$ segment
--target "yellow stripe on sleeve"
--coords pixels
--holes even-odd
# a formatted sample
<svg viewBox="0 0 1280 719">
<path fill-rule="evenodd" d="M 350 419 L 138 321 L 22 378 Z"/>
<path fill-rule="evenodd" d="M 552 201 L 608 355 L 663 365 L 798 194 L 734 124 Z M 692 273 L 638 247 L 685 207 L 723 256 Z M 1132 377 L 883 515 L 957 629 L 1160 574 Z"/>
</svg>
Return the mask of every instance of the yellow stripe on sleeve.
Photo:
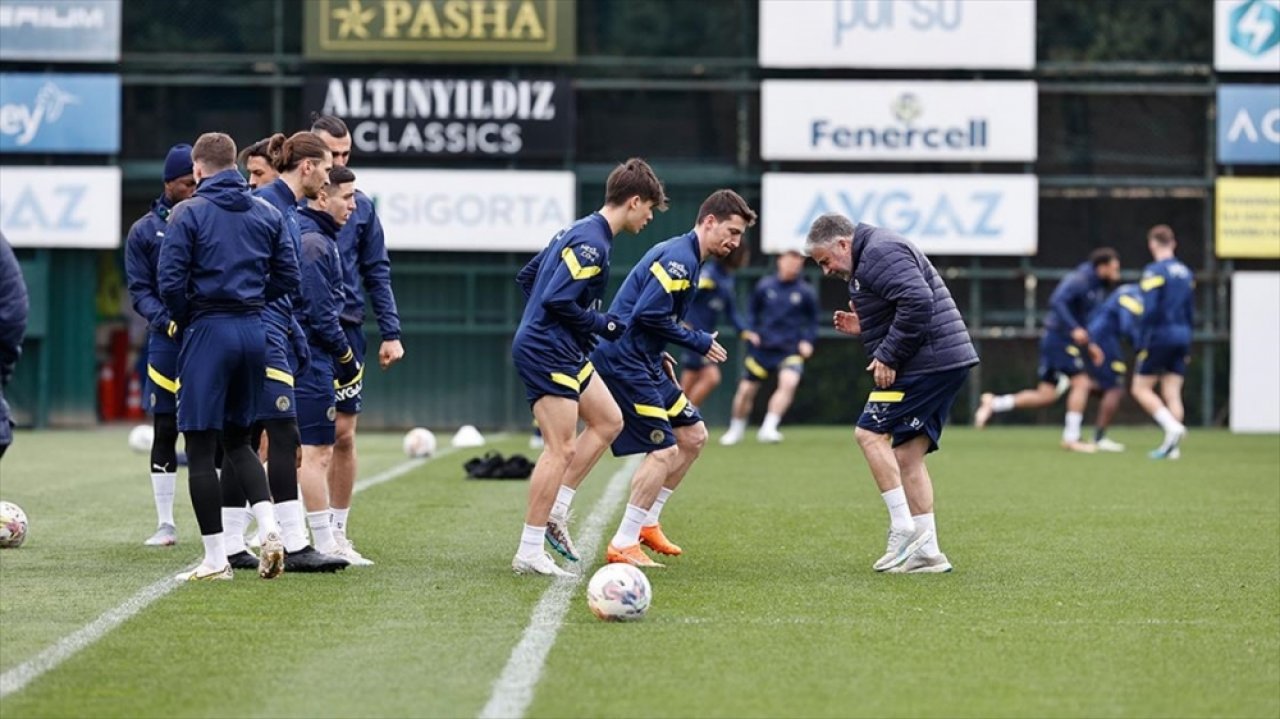
<svg viewBox="0 0 1280 719">
<path fill-rule="evenodd" d="M 1130 312 L 1135 315 L 1142 315 L 1144 311 L 1144 307 L 1141 300 L 1127 295 L 1124 295 L 1119 298 L 1119 304 Z"/>
<path fill-rule="evenodd" d="M 1152 275 L 1152 276 L 1141 279 L 1140 286 L 1141 290 L 1145 292 L 1163 286 L 1165 283 L 1165 278 L 1161 275 Z"/>
<path fill-rule="evenodd" d="M 717 285 L 714 279 L 709 277 L 703 277 L 699 279 L 698 290 L 706 290 L 715 289 Z"/>
<path fill-rule="evenodd" d="M 601 273 L 602 269 L 597 266 L 593 266 L 583 267 L 579 261 L 576 255 L 570 247 L 566 247 L 562 252 L 561 256 L 570 272 L 571 276 L 574 280 L 579 280 L 588 279 Z"/>
<path fill-rule="evenodd" d="M 1124 374 L 1127 370 L 1127 366 L 1124 362 L 1120 361 L 1113 361 L 1111 364 L 1111 369 L 1115 372 L 1120 374 Z"/>
<path fill-rule="evenodd" d="M 665 269 L 658 262 L 654 262 L 650 267 L 650 272 L 656 277 L 663 288 L 668 293 L 690 289 L 692 283 L 687 279 L 682 279 L 678 280 L 672 279 Z"/>
</svg>

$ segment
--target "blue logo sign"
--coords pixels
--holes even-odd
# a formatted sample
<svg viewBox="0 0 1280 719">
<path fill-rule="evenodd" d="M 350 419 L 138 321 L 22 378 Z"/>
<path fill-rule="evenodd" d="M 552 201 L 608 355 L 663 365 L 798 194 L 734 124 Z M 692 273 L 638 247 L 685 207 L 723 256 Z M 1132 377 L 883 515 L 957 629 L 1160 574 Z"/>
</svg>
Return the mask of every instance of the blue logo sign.
<svg viewBox="0 0 1280 719">
<path fill-rule="evenodd" d="M 1259 57 L 1280 43 L 1280 9 L 1262 0 L 1249 0 L 1231 11 L 1228 34 L 1231 43 L 1251 56 Z"/>
<path fill-rule="evenodd" d="M 88 153 L 117 154 L 120 147 L 120 79 L 118 75 L 98 74 L 0 74 L 0 153 Z"/>
<path fill-rule="evenodd" d="M 1218 87 L 1218 103 L 1217 126 L 1218 161 L 1225 164 L 1253 164 L 1280 165 L 1280 85 L 1235 85 Z"/>
</svg>

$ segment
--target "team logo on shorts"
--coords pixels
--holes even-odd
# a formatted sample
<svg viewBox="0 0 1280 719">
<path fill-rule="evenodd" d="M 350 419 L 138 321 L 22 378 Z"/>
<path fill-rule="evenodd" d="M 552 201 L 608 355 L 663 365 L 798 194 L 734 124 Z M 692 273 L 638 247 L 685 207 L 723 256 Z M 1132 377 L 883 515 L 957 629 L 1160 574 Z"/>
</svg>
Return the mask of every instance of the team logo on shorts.
<svg viewBox="0 0 1280 719">
<path fill-rule="evenodd" d="M 275 404 L 278 411 L 282 412 L 289 411 L 291 404 L 289 398 L 282 395 L 277 397 Z"/>
<path fill-rule="evenodd" d="M 157 399 L 156 395 L 154 392 L 150 393 L 150 403 L 152 406 L 156 405 L 157 401 Z"/>
<path fill-rule="evenodd" d="M 665 433 L 661 430 L 656 429 L 650 432 L 649 438 L 652 444 L 660 444 L 664 441 L 665 437 Z"/>
<path fill-rule="evenodd" d="M 331 422 L 336 420 L 336 408 L 333 406 L 329 406 L 326 411 L 326 416 L 327 420 Z"/>
</svg>

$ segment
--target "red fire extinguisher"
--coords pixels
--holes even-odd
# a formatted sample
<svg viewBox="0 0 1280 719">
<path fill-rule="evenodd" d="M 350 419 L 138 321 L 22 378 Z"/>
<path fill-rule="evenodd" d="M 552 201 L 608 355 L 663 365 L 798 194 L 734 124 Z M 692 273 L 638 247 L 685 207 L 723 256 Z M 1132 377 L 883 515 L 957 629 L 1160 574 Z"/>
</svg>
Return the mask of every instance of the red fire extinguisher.
<svg viewBox="0 0 1280 719">
<path fill-rule="evenodd" d="M 144 415 L 142 405 L 142 385 L 139 374 L 135 369 L 130 375 L 126 400 L 125 417 L 130 420 L 137 420 L 142 419 Z"/>
<path fill-rule="evenodd" d="M 100 415 L 104 421 L 113 421 L 120 418 L 119 406 L 116 399 L 119 395 L 116 376 L 110 361 L 101 364 L 98 376 L 98 400 Z"/>
</svg>

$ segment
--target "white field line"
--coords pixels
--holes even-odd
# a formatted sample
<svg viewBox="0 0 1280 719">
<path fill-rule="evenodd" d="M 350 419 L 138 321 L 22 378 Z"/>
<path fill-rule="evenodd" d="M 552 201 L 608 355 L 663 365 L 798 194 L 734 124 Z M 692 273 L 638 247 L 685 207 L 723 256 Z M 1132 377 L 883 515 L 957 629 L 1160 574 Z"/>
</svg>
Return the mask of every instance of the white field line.
<svg viewBox="0 0 1280 719">
<path fill-rule="evenodd" d="M 534 609 L 528 626 L 513 651 L 503 671 L 494 684 L 491 696 L 478 715 L 482 719 L 520 719 L 531 704 L 547 658 L 555 642 L 573 595 L 591 568 L 588 558 L 597 556 L 606 525 L 626 495 L 630 478 L 642 458 L 638 455 L 632 457 L 610 478 L 604 491 L 586 519 L 577 544 L 582 561 L 581 571 L 573 577 L 556 579 L 549 586 Z"/>
<path fill-rule="evenodd" d="M 94 644 L 116 628 L 180 586 L 170 574 L 138 592 L 119 605 L 107 611 L 83 627 L 61 639 L 32 658 L 0 675 L 0 700 L 20 691 L 33 681 L 56 668 L 82 650 Z M 430 459 L 413 459 L 356 483 L 352 491 L 356 493 L 395 479 L 435 459 L 439 459 L 454 453 L 456 448 L 446 448 Z M 495 435 L 491 440 L 501 439 L 502 435 Z"/>
</svg>

